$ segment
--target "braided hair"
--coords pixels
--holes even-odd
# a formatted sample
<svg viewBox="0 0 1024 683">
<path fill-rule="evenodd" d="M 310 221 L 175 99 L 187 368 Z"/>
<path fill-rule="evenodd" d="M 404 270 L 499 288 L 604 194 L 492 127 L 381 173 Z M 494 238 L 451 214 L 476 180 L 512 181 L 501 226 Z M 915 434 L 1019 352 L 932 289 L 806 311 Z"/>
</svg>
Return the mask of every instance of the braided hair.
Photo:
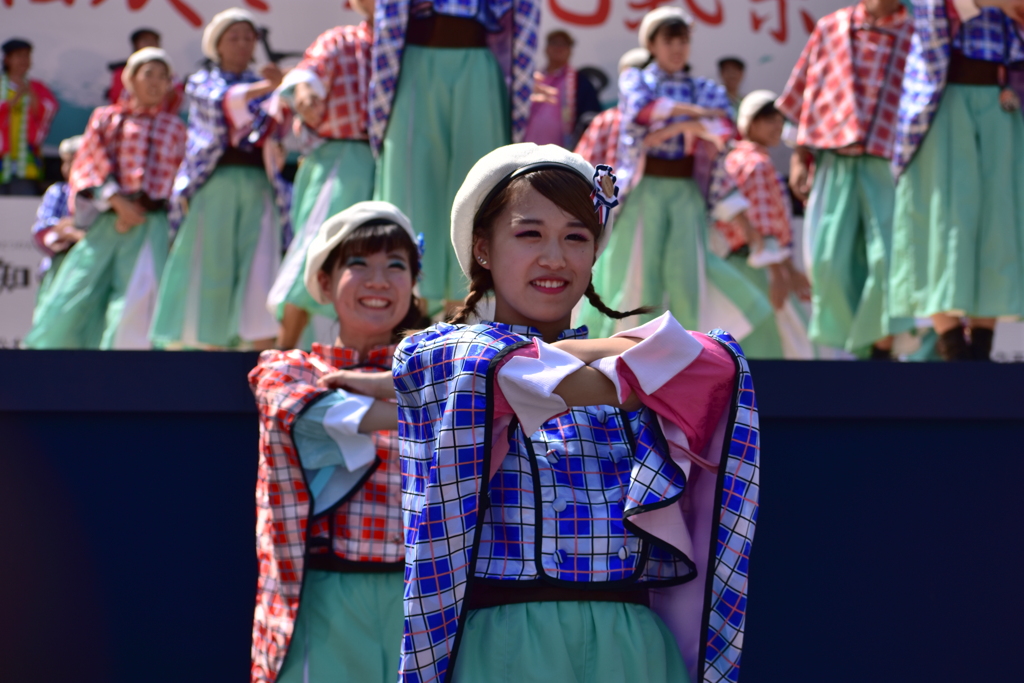
<svg viewBox="0 0 1024 683">
<path fill-rule="evenodd" d="M 479 210 L 474 221 L 473 239 L 490 239 L 496 221 L 509 205 L 531 187 L 569 214 L 579 219 L 592 234 L 596 242 L 600 240 L 604 228 L 601 224 L 590 197 L 591 189 L 587 182 L 571 171 L 547 168 L 515 178 L 488 203 Z M 469 277 L 469 293 L 460 307 L 455 310 L 448 321 L 454 324 L 465 323 L 476 311 L 476 306 L 494 286 L 491 271 L 483 268 L 474 258 L 471 262 Z M 649 312 L 651 307 L 642 307 L 624 312 L 613 309 L 603 302 L 590 281 L 584 295 L 593 307 L 608 317 L 620 319 Z"/>
</svg>

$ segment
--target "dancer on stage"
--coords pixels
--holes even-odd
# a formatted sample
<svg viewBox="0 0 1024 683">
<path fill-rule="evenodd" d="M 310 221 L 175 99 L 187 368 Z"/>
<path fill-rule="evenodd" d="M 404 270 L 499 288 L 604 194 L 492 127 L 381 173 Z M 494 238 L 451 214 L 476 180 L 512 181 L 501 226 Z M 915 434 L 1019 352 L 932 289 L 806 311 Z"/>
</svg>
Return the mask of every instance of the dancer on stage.
<svg viewBox="0 0 1024 683">
<path fill-rule="evenodd" d="M 319 315 L 324 323 L 334 319 L 333 308 L 316 303 L 305 290 L 302 278 L 306 250 L 324 220 L 358 202 L 372 198 L 375 164 L 368 142 L 366 110 L 372 38 L 370 25 L 365 20 L 357 25 L 336 27 L 324 33 L 307 49 L 303 60 L 287 74 L 278 91 L 289 109 L 297 114 L 305 128 L 303 132 L 314 140 L 315 147 L 304 156 L 295 179 L 291 217 L 296 232 L 269 296 L 268 305 L 281 323 L 276 348 L 286 349 L 297 345 L 312 315 Z M 355 0 L 352 7 L 366 18 L 373 15 L 373 0 Z"/>
<path fill-rule="evenodd" d="M 252 682 L 315 683 L 326 681 L 357 681 L 361 683 L 395 683 L 403 625 L 402 601 L 404 548 L 401 513 L 401 479 L 396 436 L 397 418 L 395 404 L 328 388 L 339 368 L 390 369 L 398 337 L 418 319 L 418 303 L 412 292 L 420 267 L 417 243 L 408 220 L 396 207 L 382 202 L 360 202 L 327 220 L 309 245 L 302 281 L 316 303 L 334 308 L 341 330 L 333 345 L 314 344 L 312 351 L 266 351 L 249 377 L 261 415 L 260 459 L 257 492 L 257 541 L 260 572 L 253 632 Z"/>
<path fill-rule="evenodd" d="M 482 0 L 468 3 L 458 0 L 378 0 L 375 12 L 372 82 L 370 88 L 369 132 L 374 152 L 379 155 L 374 198 L 397 204 L 426 235 L 425 272 L 419 289 L 435 311 L 445 302 L 451 310 L 465 294 L 465 283 L 446 239 L 453 197 L 469 169 L 478 159 L 497 147 L 522 139 L 530 112 L 540 11 L 538 0 Z"/>
<path fill-rule="evenodd" d="M 452 242 L 471 291 L 452 324 L 441 323 L 405 339 L 397 349 L 393 380 L 399 403 L 406 543 L 405 627 L 399 680 L 468 682 L 501 679 L 531 682 L 559 680 L 599 683 L 634 679 L 654 683 L 736 678 L 740 660 L 748 558 L 759 494 L 757 418 L 751 379 L 738 345 L 721 330 L 708 336 L 685 331 L 669 314 L 614 339 L 587 339 L 584 328 L 570 329 L 572 309 L 583 296 L 613 316 L 623 315 L 604 306 L 590 284 L 591 269 L 610 226 L 605 224 L 617 193 L 612 169 L 592 166 L 560 147 L 523 144 L 498 149 L 475 164 L 457 196 L 452 214 Z M 495 322 L 464 324 L 488 291 L 495 299 Z M 724 499 L 720 469 L 730 483 Z"/>
<path fill-rule="evenodd" d="M 280 176 L 270 153 L 276 147 L 264 145 L 261 131 L 253 129 L 260 102 L 282 82 L 281 70 L 272 63 L 262 68 L 262 78 L 250 70 L 257 39 L 254 16 L 246 10 L 234 8 L 217 13 L 203 32 L 202 51 L 212 64 L 189 77 L 185 93 L 189 104 L 188 154 L 175 179 L 170 215 L 171 226 L 176 234 L 161 287 L 151 335 L 156 346 L 163 348 L 266 348 L 272 345 L 277 333 L 277 322 L 266 308 L 267 297 L 280 262 L 283 217 L 277 207 L 288 189 L 271 183 Z"/>
<path fill-rule="evenodd" d="M 610 296 L 609 305 L 620 310 L 650 303 L 656 312 L 640 317 L 641 322 L 653 319 L 658 311 L 669 310 L 688 329 L 726 328 L 740 339 L 771 316 L 771 307 L 762 293 L 719 257 L 706 250 L 707 210 L 705 198 L 695 179 L 694 137 L 715 151 L 735 131 L 729 118 L 730 107 L 724 88 L 712 81 L 689 75 L 685 68 L 689 60 L 692 19 L 682 8 L 663 6 L 647 14 L 640 25 L 639 42 L 651 52 L 655 60 L 643 70 L 627 69 L 619 79 L 623 112 L 618 155 L 627 192 L 609 243 L 608 252 L 594 270 L 594 286 Z M 607 336 L 625 324 L 604 316 L 599 309 L 585 303 L 580 318 L 596 335 Z"/>
<path fill-rule="evenodd" d="M 768 150 L 780 144 L 784 122 L 783 116 L 775 108 L 776 93 L 758 89 L 742 99 L 736 125 L 743 140 L 732 144 L 716 169 L 711 191 L 712 216 L 716 219 L 717 236 L 724 242 L 724 255 L 729 263 L 768 297 L 776 314 L 756 327 L 742 342 L 747 358 L 813 359 L 813 349 L 808 338 L 799 299 L 810 299 L 810 288 L 805 276 L 795 268 L 792 259 L 791 205 L 786 184 L 774 166 Z"/>
<path fill-rule="evenodd" d="M 593 119 L 580 139 L 574 151 L 593 165 L 605 164 L 613 167 L 617 166 L 617 154 L 619 142 L 622 110 L 620 106 L 615 106 L 600 113 Z M 618 70 L 619 76 L 628 69 L 641 69 L 647 65 L 651 59 L 650 53 L 642 48 L 634 48 L 623 54 L 619 61 Z"/>
<path fill-rule="evenodd" d="M 809 333 L 814 342 L 883 360 L 891 358 L 892 334 L 912 328 L 913 320 L 889 318 L 889 269 L 895 189 L 890 168 L 896 131 L 896 118 L 904 71 L 913 32 L 913 19 L 898 0 L 865 0 L 819 19 L 776 107 L 797 126 L 797 148 L 792 154 L 789 180 L 795 195 L 807 204 L 804 226 L 805 259 L 811 276 L 813 308 Z"/>
<path fill-rule="evenodd" d="M 538 71 L 535 76 L 537 90 L 532 97 L 530 114 L 523 140 L 540 144 L 556 144 L 570 149 L 574 146 L 578 136 L 577 127 L 582 117 L 587 114 L 595 115 L 602 109 L 597 92 L 586 75 L 574 69 L 570 63 L 575 40 L 564 30 L 554 30 L 547 35 L 545 43 L 545 54 L 548 61 L 543 71 Z"/>
<path fill-rule="evenodd" d="M 32 329 L 24 340 L 26 348 L 43 349 L 78 348 L 123 349 L 150 349 L 148 332 L 168 249 L 167 199 L 171 195 L 173 176 L 185 153 L 186 128 L 179 118 L 162 110 L 162 104 L 171 85 L 172 65 L 165 51 L 146 47 L 130 57 L 123 73 L 124 85 L 131 95 L 129 103 L 98 107 L 92 114 L 70 172 L 70 200 L 75 216 L 75 225 L 88 232 L 71 248 L 37 307 Z"/>
<path fill-rule="evenodd" d="M 893 164 L 897 178 L 890 286 L 890 315 L 901 317 L 931 317 L 938 338 L 938 350 L 945 360 L 989 360 L 996 316 L 1024 314 L 1024 141 L 1024 126 L 1017 97 L 1006 85 L 1006 66 L 1024 60 L 1020 24 L 1022 13 L 1020 1 L 913 0 L 915 33 L 908 58 L 899 110 Z M 1002 7 L 1015 14 L 1016 21 L 1003 12 Z"/>
<path fill-rule="evenodd" d="M 70 214 L 69 199 L 70 187 L 67 181 L 75 155 L 81 145 L 82 136 L 78 135 L 63 140 L 58 148 L 61 161 L 61 172 L 64 180 L 52 184 L 45 192 L 38 210 L 36 222 L 32 225 L 32 236 L 37 247 L 44 255 L 39 270 L 41 280 L 37 294 L 37 303 L 42 299 L 57 273 L 69 249 L 84 237 L 84 231 L 75 225 L 75 220 Z"/>
<path fill-rule="evenodd" d="M 56 98 L 43 82 L 29 78 L 32 61 L 33 46 L 23 39 L 10 39 L 0 46 L 3 55 L 2 70 L 0 74 L 0 195 L 33 195 L 39 192 L 39 183 L 44 173 L 42 147 L 59 106 Z"/>
</svg>

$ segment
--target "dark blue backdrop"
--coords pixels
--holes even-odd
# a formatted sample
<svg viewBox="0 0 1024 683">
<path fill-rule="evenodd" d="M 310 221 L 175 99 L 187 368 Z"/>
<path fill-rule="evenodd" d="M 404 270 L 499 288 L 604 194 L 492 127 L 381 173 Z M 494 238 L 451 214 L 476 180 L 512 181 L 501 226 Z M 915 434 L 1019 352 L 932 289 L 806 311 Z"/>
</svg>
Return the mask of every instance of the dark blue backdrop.
<svg viewBox="0 0 1024 683">
<path fill-rule="evenodd" d="M 1016 680 L 1021 670 L 1014 653 L 1024 634 L 1020 616 L 1024 601 L 1018 486 L 1024 478 L 1024 366 L 753 362 L 752 369 L 760 404 L 763 451 L 762 506 L 754 548 L 742 682 L 897 682 L 927 680 Z M 245 377 L 255 360 L 252 354 L 0 351 L 0 585 L 4 590 L 0 681 L 110 681 L 116 683 L 247 680 L 255 580 L 253 495 L 256 470 L 257 424 Z"/>
</svg>

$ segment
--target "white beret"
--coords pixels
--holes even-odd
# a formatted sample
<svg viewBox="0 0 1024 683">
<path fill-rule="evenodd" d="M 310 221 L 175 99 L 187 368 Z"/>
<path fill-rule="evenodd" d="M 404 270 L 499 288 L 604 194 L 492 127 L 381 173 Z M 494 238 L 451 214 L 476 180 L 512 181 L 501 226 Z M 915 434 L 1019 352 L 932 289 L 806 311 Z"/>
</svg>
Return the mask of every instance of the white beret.
<svg viewBox="0 0 1024 683">
<path fill-rule="evenodd" d="M 737 128 L 741 135 L 746 136 L 750 125 L 756 115 L 766 106 L 774 103 L 778 96 L 774 92 L 767 90 L 756 90 L 744 97 L 739 107 L 737 115 Z"/>
<path fill-rule="evenodd" d="M 417 237 L 412 229 L 411 223 L 407 216 L 394 205 L 383 201 L 364 201 L 357 203 L 327 219 L 321 226 L 307 249 L 304 281 L 307 291 L 314 300 L 322 304 L 329 304 L 330 300 L 324 294 L 319 284 L 317 275 L 331 251 L 345 240 L 353 231 L 371 221 L 382 220 L 395 224 L 403 228 L 410 237 L 413 244 L 417 245 Z"/>
<path fill-rule="evenodd" d="M 675 21 L 681 21 L 689 27 L 693 25 L 694 21 L 691 15 L 682 8 L 673 6 L 661 6 L 651 11 L 645 15 L 641 22 L 638 33 L 639 44 L 641 48 L 647 48 L 659 28 L 664 24 Z"/>
<path fill-rule="evenodd" d="M 153 47 L 147 47 L 133 53 L 128 59 L 121 75 L 122 86 L 130 93 L 134 92 L 130 82 L 132 78 L 141 66 L 149 62 L 158 61 L 164 63 L 167 68 L 169 77 L 173 74 L 173 65 L 167 52 L 161 48 Z"/>
<path fill-rule="evenodd" d="M 642 68 L 651 60 L 651 53 L 645 48 L 641 47 L 631 49 L 622 55 L 618 63 L 618 70 L 620 73 L 628 68 Z"/>
<path fill-rule="evenodd" d="M 255 30 L 257 23 L 254 15 L 248 11 L 240 8 L 229 8 L 215 15 L 204 29 L 201 43 L 203 55 L 215 63 L 219 63 L 220 59 L 217 50 L 217 44 L 224 33 L 233 25 L 237 23 L 249 23 Z"/>
<path fill-rule="evenodd" d="M 60 157 L 73 157 L 80 147 L 82 142 L 83 136 L 81 135 L 77 135 L 61 140 L 58 150 Z"/>
<path fill-rule="evenodd" d="M 614 186 L 615 177 L 605 165 L 600 172 L 580 156 L 556 145 L 539 146 L 533 143 L 519 143 L 501 147 L 485 155 L 472 167 L 454 199 L 451 217 L 451 239 L 460 267 L 468 277 L 473 257 L 473 224 L 484 203 L 495 189 L 518 175 L 518 171 L 528 172 L 544 168 L 561 166 L 576 172 L 590 185 L 597 188 L 597 196 L 603 200 L 601 210 L 605 212 L 605 228 L 598 243 L 596 255 L 600 254 L 606 244 L 611 231 L 610 210 L 616 205 L 618 188 Z"/>
</svg>

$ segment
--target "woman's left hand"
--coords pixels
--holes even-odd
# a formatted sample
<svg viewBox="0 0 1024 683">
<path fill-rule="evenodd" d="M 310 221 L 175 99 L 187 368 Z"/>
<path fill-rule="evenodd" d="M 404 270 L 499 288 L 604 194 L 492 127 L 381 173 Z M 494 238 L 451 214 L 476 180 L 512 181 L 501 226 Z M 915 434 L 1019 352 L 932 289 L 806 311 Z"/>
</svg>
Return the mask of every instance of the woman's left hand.
<svg viewBox="0 0 1024 683">
<path fill-rule="evenodd" d="M 321 377 L 318 381 L 318 385 L 324 388 L 333 389 L 340 389 L 382 400 L 394 399 L 396 395 L 394 386 L 392 373 L 387 371 L 377 372 L 361 372 L 350 370 L 338 370 Z"/>
<path fill-rule="evenodd" d="M 262 78 L 268 81 L 273 88 L 277 88 L 281 83 L 285 74 L 278 65 L 273 63 L 269 63 L 260 68 L 260 74 Z"/>
</svg>

